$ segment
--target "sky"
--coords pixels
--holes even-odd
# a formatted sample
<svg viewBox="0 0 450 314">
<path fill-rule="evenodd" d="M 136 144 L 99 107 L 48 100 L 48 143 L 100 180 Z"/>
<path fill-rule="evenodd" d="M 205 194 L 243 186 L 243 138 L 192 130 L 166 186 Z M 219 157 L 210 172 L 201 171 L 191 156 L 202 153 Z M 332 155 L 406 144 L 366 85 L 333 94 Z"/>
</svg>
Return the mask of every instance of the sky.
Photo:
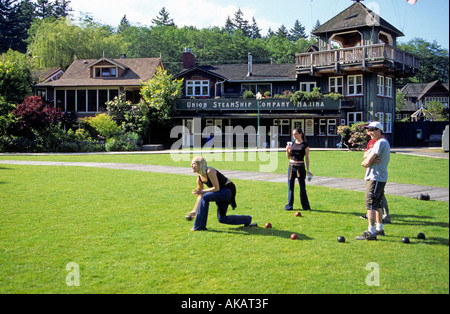
<svg viewBox="0 0 450 314">
<path fill-rule="evenodd" d="M 215 26 L 223 27 L 228 16 L 233 17 L 235 12 L 240 8 L 244 14 L 244 18 L 251 22 L 254 17 L 264 37 L 270 27 L 274 32 L 283 24 L 289 29 L 293 27 L 297 19 L 305 27 L 308 35 L 318 20 L 323 24 L 354 3 L 350 0 L 279 0 L 275 1 L 263 0 L 249 0 L 245 1 L 229 0 L 71 0 L 70 6 L 74 10 L 73 15 L 76 20 L 81 12 L 91 14 L 95 21 L 117 27 L 124 14 L 132 25 L 141 26 L 152 26 L 151 20 L 157 16 L 162 7 L 166 8 L 177 27 L 194 26 L 200 29 Z M 400 43 L 408 41 L 416 37 L 421 38 L 429 42 L 436 41 L 442 48 L 449 49 L 449 2 L 445 0 L 420 0 L 414 5 L 410 4 L 405 0 L 366 0 L 361 3 L 374 11 L 406 35 L 397 39 Z"/>
</svg>

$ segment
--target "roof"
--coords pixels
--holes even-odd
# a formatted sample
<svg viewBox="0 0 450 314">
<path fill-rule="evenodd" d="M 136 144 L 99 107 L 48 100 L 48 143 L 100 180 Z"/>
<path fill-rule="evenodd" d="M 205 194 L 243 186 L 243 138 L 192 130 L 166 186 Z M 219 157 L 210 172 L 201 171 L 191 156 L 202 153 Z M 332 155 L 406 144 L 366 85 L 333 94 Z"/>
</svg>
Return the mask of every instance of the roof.
<svg viewBox="0 0 450 314">
<path fill-rule="evenodd" d="M 32 72 L 32 76 L 34 81 L 39 83 L 40 82 L 45 82 L 53 78 L 51 77 L 59 73 L 64 73 L 64 71 L 60 68 L 51 68 L 49 69 L 37 69 L 33 71 Z"/>
<path fill-rule="evenodd" d="M 120 62 L 110 59 L 102 58 L 100 59 L 87 59 L 75 60 L 69 67 L 64 74 L 59 80 L 52 82 L 38 84 L 38 86 L 67 87 L 112 86 L 140 86 L 141 81 L 147 81 L 151 79 L 156 72 L 158 67 L 163 65 L 160 58 L 128 58 L 120 59 Z M 90 67 L 102 61 L 107 61 L 126 70 L 120 78 L 90 78 Z"/>
<path fill-rule="evenodd" d="M 359 2 L 355 2 L 355 3 L 322 25 L 312 32 L 313 35 L 318 35 L 322 33 L 331 33 L 339 31 L 359 28 L 364 27 L 369 27 L 378 26 L 394 34 L 399 37 L 404 35 L 401 31 L 396 28 L 378 15 Z"/>
<path fill-rule="evenodd" d="M 419 100 L 426 96 L 434 86 L 441 86 L 448 91 L 449 87 L 448 83 L 442 83 L 438 80 L 432 82 L 428 83 L 408 83 L 399 91 L 403 94 L 408 98 L 416 98 Z"/>
<path fill-rule="evenodd" d="M 248 63 L 244 64 L 225 64 L 219 65 L 199 66 L 185 70 L 177 74 L 176 77 L 183 76 L 191 71 L 198 70 L 205 72 L 227 81 L 242 82 L 281 81 L 295 81 L 296 77 L 295 64 L 252 64 L 252 75 L 247 77 L 248 71 Z"/>
</svg>

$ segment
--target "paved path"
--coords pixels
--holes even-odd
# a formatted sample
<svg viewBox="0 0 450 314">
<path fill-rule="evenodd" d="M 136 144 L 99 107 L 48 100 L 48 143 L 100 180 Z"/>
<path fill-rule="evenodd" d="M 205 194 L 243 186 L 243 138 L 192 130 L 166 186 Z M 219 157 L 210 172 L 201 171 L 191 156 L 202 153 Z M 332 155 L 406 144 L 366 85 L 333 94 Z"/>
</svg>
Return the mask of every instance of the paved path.
<svg viewBox="0 0 450 314">
<path fill-rule="evenodd" d="M 151 165 L 116 163 L 78 162 L 62 162 L 38 161 L 0 160 L 0 164 L 32 165 L 55 166 L 74 166 L 91 167 L 140 171 L 174 174 L 185 175 L 193 175 L 192 170 L 187 167 L 159 166 Z M 388 182 L 386 186 L 386 194 L 403 196 L 408 197 L 414 197 L 421 193 L 428 193 L 432 200 L 444 201 L 449 202 L 449 188 L 444 188 L 405 184 L 394 183 Z M 313 181 L 306 183 L 310 185 L 322 186 L 339 189 L 346 189 L 354 191 L 365 191 L 365 186 L 362 179 L 335 178 L 314 176 Z M 259 181 L 284 183 L 288 182 L 285 174 L 266 173 L 239 171 L 221 170 L 222 173 L 231 179 L 235 179 Z"/>
</svg>

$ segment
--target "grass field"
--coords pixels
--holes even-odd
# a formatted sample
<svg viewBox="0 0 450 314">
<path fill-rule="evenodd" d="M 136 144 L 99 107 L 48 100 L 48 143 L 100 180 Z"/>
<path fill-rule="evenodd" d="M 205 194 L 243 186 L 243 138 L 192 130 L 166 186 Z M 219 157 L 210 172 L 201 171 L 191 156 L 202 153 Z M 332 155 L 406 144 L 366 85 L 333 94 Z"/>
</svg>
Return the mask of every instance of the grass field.
<svg viewBox="0 0 450 314">
<path fill-rule="evenodd" d="M 314 210 L 299 217 L 283 210 L 287 197 L 286 184 L 236 180 L 238 208 L 228 214 L 251 214 L 261 227 L 250 228 L 222 225 L 217 222 L 215 206 L 211 206 L 207 232 L 190 232 L 193 222 L 184 221 L 185 212 L 191 210 L 194 200 L 190 192 L 195 185 L 195 177 L 120 170 L 90 168 L 0 165 L 0 208 L 1 212 L 0 237 L 0 293 L 230 293 L 234 294 L 337 293 L 449 293 L 449 203 L 433 201 L 425 202 L 403 197 L 387 196 L 394 223 L 385 226 L 386 236 L 375 242 L 355 241 L 355 237 L 367 228 L 367 221 L 358 218 L 363 212 L 363 193 L 308 185 L 308 194 Z M 415 180 L 416 184 L 448 186 L 448 160 L 442 161 L 417 157 L 392 155 L 391 170 L 394 182 Z M 360 160 L 360 153 L 345 153 L 346 163 L 340 155 L 314 152 L 315 175 L 361 177 L 361 169 L 349 165 Z M 163 155 L 90 155 L 80 156 L 1 157 L 1 159 L 58 160 L 150 163 L 178 165 Z M 212 162 L 219 169 L 241 168 L 257 172 L 257 162 Z M 67 286 L 66 279 L 71 273 L 65 266 L 75 262 L 80 268 L 80 286 Z M 373 275 L 370 265 L 377 265 L 379 272 L 379 285 L 371 286 L 365 281 Z M 415 238 L 420 231 L 427 235 L 426 241 Z M 337 243 L 336 238 L 341 235 L 346 237 L 347 243 Z M 299 234 L 300 241 L 289 240 L 293 232 Z M 411 238 L 411 244 L 402 244 L 401 239 L 406 236 Z M 272 222 L 273 229 L 262 228 L 265 222 Z M 280 160 L 280 173 L 286 167 Z M 344 171 L 345 163 L 350 170 Z"/>
</svg>

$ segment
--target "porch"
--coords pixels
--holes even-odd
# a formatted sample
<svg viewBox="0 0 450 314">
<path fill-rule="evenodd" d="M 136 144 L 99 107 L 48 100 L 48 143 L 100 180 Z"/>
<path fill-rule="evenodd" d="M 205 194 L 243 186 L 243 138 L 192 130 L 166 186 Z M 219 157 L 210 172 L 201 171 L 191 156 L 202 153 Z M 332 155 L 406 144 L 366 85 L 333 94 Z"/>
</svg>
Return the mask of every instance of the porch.
<svg viewBox="0 0 450 314">
<path fill-rule="evenodd" d="M 378 44 L 374 45 L 370 45 L 316 52 L 302 53 L 296 55 L 296 68 L 297 74 L 308 74 L 314 76 L 319 76 L 325 72 L 338 73 L 344 71 L 353 71 L 357 70 L 366 71 L 386 71 L 386 70 L 394 72 L 397 76 L 408 75 L 419 69 L 420 65 L 419 59 L 412 54 L 386 44 Z"/>
</svg>

